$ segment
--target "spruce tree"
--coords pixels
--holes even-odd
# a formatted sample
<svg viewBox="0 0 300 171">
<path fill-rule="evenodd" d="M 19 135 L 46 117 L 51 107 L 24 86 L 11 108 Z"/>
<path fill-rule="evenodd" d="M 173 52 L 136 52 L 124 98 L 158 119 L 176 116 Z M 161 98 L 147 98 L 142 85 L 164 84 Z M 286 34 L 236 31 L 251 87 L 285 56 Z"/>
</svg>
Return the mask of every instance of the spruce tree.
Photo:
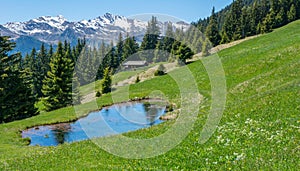
<svg viewBox="0 0 300 171">
<path fill-rule="evenodd" d="M 210 18 L 209 20 L 209 24 L 207 28 L 206 29 L 206 34 L 205 32 L 206 37 L 210 40 L 213 46 L 215 46 L 219 44 L 221 40 L 220 33 L 219 35 L 218 27 L 217 18 L 215 12 L 215 8 L 213 7 L 212 13 Z"/>
<path fill-rule="evenodd" d="M 288 20 L 288 22 L 292 22 L 292 21 L 296 20 L 296 15 L 297 15 L 295 6 L 293 3 L 291 7 L 290 8 L 290 9 L 287 14 Z"/>
<path fill-rule="evenodd" d="M 160 30 L 159 25 L 158 27 L 158 22 L 156 17 L 152 16 L 151 20 L 148 23 L 148 24 L 145 35 L 144 34 L 143 40 L 140 47 L 141 53 L 141 58 L 146 60 L 149 62 L 151 62 L 152 61 L 154 57 L 154 53 L 153 53 L 156 47 L 159 40 Z"/>
<path fill-rule="evenodd" d="M 110 69 L 107 67 L 106 69 L 105 67 L 104 73 L 102 85 L 102 94 L 105 94 L 111 92 L 111 86 L 112 82 L 111 73 Z"/>
<path fill-rule="evenodd" d="M 38 112 L 34 105 L 37 99 L 33 95 L 32 90 L 30 87 L 30 82 L 28 82 L 28 74 L 26 70 L 22 70 L 20 66 L 21 56 L 20 54 L 15 54 L 7 55 L 15 47 L 15 43 L 10 42 L 8 37 L 4 36 L 0 36 L 0 123 L 14 121 L 12 120 L 22 119 L 28 117 L 33 116 L 38 114 Z"/>
<path fill-rule="evenodd" d="M 157 62 L 167 61 L 169 56 L 169 52 L 170 54 L 172 50 L 172 46 L 175 40 L 175 35 L 173 31 L 173 27 L 171 22 L 169 22 L 167 26 L 166 33 L 165 31 L 165 36 L 162 37 L 158 42 L 156 46 L 154 58 L 154 61 Z"/>
<path fill-rule="evenodd" d="M 186 60 L 189 59 L 191 59 L 194 54 L 194 53 L 189 47 L 182 43 L 181 44 L 176 52 L 175 51 L 176 56 L 179 60 L 181 62 L 185 64 L 186 64 Z"/>
<path fill-rule="evenodd" d="M 48 55 L 44 44 L 42 44 L 39 52 L 37 55 L 36 62 L 34 63 L 35 67 L 34 65 L 35 70 L 33 75 L 35 78 L 34 91 L 37 96 L 39 98 L 43 96 L 41 89 L 42 89 L 43 81 L 46 75 L 49 70 L 49 65 L 50 59 Z"/>
<path fill-rule="evenodd" d="M 286 19 L 287 20 L 285 11 L 283 7 L 281 7 L 275 18 L 276 26 L 276 27 L 280 27 L 287 23 Z"/>
<path fill-rule="evenodd" d="M 96 77 L 98 79 L 102 79 L 103 77 L 103 72 L 105 67 L 104 62 L 105 62 L 104 59 L 107 52 L 107 48 L 108 49 L 103 39 L 102 42 L 101 42 L 98 54 L 99 56 L 99 65 Z"/>
<path fill-rule="evenodd" d="M 167 28 L 165 34 L 165 35 L 162 40 L 163 48 L 163 50 L 167 51 L 169 53 L 171 52 L 173 43 L 174 43 L 175 39 L 175 35 L 173 29 L 172 23 L 170 21 L 167 26 Z"/>
<path fill-rule="evenodd" d="M 50 61 L 50 70 L 47 74 L 43 82 L 42 92 L 43 92 L 44 97 L 43 101 L 45 106 L 46 111 L 49 111 L 64 107 L 70 105 L 72 102 L 72 88 L 73 66 L 72 59 L 69 58 L 71 53 L 69 50 L 65 51 L 61 42 L 59 42 L 58 45 L 56 53 L 53 56 Z"/>
<path fill-rule="evenodd" d="M 242 17 L 242 9 L 241 0 L 237 0 L 232 3 L 231 8 L 227 16 L 226 17 L 223 27 L 223 31 L 227 32 L 226 33 L 226 35 L 229 39 L 229 41 L 233 41 L 242 38 L 242 23 L 241 25 Z M 222 43 L 224 43 L 224 36 L 223 39 Z"/>
<path fill-rule="evenodd" d="M 156 76 L 160 76 L 165 75 L 165 71 L 166 69 L 163 64 L 161 64 L 157 67 L 159 68 L 155 71 L 154 75 Z"/>
<path fill-rule="evenodd" d="M 204 41 L 202 49 L 202 56 L 205 57 L 209 55 L 211 53 L 209 52 L 210 48 L 211 48 L 209 39 L 208 38 Z"/>
<path fill-rule="evenodd" d="M 80 83 L 80 85 L 85 85 L 94 81 L 95 81 L 98 68 L 99 68 L 99 60 L 98 51 L 94 48 L 93 52 L 91 49 L 92 48 L 84 47 L 76 63 L 76 75 L 78 76 L 78 80 Z"/>
<path fill-rule="evenodd" d="M 129 34 L 127 34 L 124 44 L 123 52 L 122 56 L 122 60 L 125 61 L 129 57 L 134 54 L 137 53 L 137 52 L 139 48 L 139 46 L 135 39 L 135 37 L 129 37 Z"/>
<path fill-rule="evenodd" d="M 119 33 L 118 41 L 116 47 L 116 53 L 115 58 L 117 59 L 115 59 L 117 62 L 117 66 L 115 67 L 119 67 L 119 66 L 122 61 L 123 63 L 122 58 L 124 45 L 123 38 L 121 33 Z"/>
</svg>

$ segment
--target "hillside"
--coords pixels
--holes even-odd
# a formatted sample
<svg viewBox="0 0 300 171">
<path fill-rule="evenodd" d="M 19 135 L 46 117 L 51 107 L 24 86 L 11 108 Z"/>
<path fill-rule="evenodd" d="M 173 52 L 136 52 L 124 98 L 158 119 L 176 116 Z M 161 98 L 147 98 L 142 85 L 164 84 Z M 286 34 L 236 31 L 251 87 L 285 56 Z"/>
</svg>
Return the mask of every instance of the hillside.
<svg viewBox="0 0 300 171">
<path fill-rule="evenodd" d="M 179 68 L 162 77 L 158 77 L 136 84 L 118 88 L 112 95 L 116 96 L 123 93 L 124 89 L 130 89 L 130 98 L 149 96 L 154 91 L 160 90 L 172 102 L 180 106 L 179 85 L 184 85 L 183 89 L 187 90 L 192 86 L 191 82 L 195 79 L 198 89 L 202 96 L 201 106 L 198 112 L 198 118 L 194 125 L 193 129 L 181 143 L 168 152 L 155 158 L 141 159 L 125 159 L 111 154 L 103 150 L 90 141 L 85 141 L 61 145 L 57 147 L 38 147 L 26 146 L 26 140 L 22 140 L 19 131 L 32 126 L 71 120 L 88 112 L 87 108 L 93 110 L 98 107 L 92 102 L 77 107 L 78 112 L 75 116 L 74 108 L 70 107 L 42 114 L 28 119 L 0 125 L 0 170 L 50 170 L 81 170 L 85 169 L 104 170 L 117 170 L 121 169 L 136 170 L 143 170 L 147 169 L 156 170 L 254 170 L 297 170 L 300 164 L 299 160 L 300 152 L 300 82 L 299 78 L 300 68 L 300 21 L 296 21 L 272 32 L 244 42 L 230 48 L 220 51 L 218 55 L 222 62 L 226 77 L 227 95 L 225 110 L 216 131 L 205 144 L 199 142 L 202 129 L 209 114 L 211 103 L 211 83 L 203 64 L 211 62 L 212 57 L 208 57 L 190 64 L 186 67 Z M 129 133 L 125 136 L 139 138 L 148 138 L 160 135 L 175 125 L 176 121 L 170 121 L 147 129 Z M 105 95 L 96 100 L 99 106 L 111 104 L 112 100 L 110 95 Z M 184 79 L 176 83 L 174 76 Z M 187 113 L 181 113 L 182 117 L 191 116 Z M 191 71 L 193 77 L 191 80 L 191 74 L 186 69 Z M 125 99 L 118 99 L 115 101 L 122 101 Z M 157 148 L 164 148 L 158 144 Z M 112 142 L 116 144 L 121 142 Z"/>
</svg>

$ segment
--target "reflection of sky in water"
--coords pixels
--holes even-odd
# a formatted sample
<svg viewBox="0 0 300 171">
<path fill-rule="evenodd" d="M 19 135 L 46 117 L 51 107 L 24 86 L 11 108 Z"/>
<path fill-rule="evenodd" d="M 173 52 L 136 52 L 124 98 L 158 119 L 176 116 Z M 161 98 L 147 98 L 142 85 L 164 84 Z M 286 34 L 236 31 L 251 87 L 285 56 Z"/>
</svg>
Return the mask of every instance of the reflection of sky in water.
<svg viewBox="0 0 300 171">
<path fill-rule="evenodd" d="M 76 121 L 77 122 L 69 123 L 57 124 L 53 125 L 41 126 L 29 129 L 22 132 L 22 138 L 28 137 L 32 140 L 30 145 L 53 146 L 66 142 L 71 142 L 89 139 L 92 138 L 116 134 L 132 131 L 148 127 L 152 125 L 158 124 L 162 122 L 159 118 L 164 112 L 165 108 L 161 106 L 155 105 L 148 103 L 129 103 L 114 105 L 110 107 L 104 108 L 100 111 L 91 113 L 87 116 Z"/>
</svg>

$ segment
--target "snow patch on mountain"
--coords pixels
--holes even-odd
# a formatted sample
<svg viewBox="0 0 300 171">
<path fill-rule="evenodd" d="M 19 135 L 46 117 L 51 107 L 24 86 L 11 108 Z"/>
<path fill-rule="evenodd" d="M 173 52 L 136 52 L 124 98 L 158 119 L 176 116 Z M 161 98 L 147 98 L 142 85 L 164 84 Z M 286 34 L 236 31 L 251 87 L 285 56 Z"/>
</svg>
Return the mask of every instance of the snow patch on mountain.
<svg viewBox="0 0 300 171">
<path fill-rule="evenodd" d="M 95 41 L 99 40 L 103 40 L 108 43 L 112 41 L 116 42 L 118 38 L 119 33 L 122 33 L 124 38 L 127 33 L 131 36 L 136 36 L 139 42 L 141 39 L 143 34 L 146 32 L 147 22 L 118 15 L 114 15 L 109 13 L 107 13 L 102 16 L 92 19 L 88 20 L 84 20 L 73 22 L 69 21 L 61 15 L 55 16 L 44 16 L 40 17 L 24 22 L 10 22 L 6 24 L 0 26 L 0 34 L 2 35 L 11 36 L 13 40 L 17 40 L 21 37 L 29 37 L 21 40 L 26 42 L 29 38 L 48 44 L 54 44 L 60 41 L 68 40 L 72 43 L 76 43 L 78 38 L 82 38 L 84 37 L 89 40 L 89 39 Z M 185 30 L 188 28 L 189 24 L 182 22 L 173 23 L 174 28 L 182 28 Z M 158 22 L 162 33 L 166 30 L 167 22 Z M 22 43 L 26 44 L 27 42 Z"/>
</svg>

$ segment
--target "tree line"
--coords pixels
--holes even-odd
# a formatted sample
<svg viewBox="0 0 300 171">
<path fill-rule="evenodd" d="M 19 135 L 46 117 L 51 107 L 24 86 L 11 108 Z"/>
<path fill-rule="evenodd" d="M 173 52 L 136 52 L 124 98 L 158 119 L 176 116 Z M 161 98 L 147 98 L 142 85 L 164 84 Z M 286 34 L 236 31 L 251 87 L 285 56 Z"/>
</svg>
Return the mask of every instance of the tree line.
<svg viewBox="0 0 300 171">
<path fill-rule="evenodd" d="M 213 8 L 211 16 L 205 19 L 201 19 L 193 24 L 202 31 L 211 42 L 213 46 L 230 42 L 254 35 L 271 32 L 273 29 L 278 28 L 300 18 L 300 0 L 236 0 L 229 6 L 228 6 L 219 12 L 215 13 L 215 9 Z"/>
<path fill-rule="evenodd" d="M 43 102 L 46 111 L 50 111 L 73 104 L 72 102 L 76 104 L 80 103 L 80 99 L 79 90 L 73 89 L 72 91 L 72 83 L 80 82 L 76 81 L 77 76 L 73 74 L 74 68 L 74 64 L 86 43 L 85 40 L 80 40 L 79 38 L 77 45 L 72 48 L 69 42 L 59 42 L 55 52 L 51 44 L 48 51 L 43 43 L 39 51 L 33 48 L 30 54 L 28 54 L 23 58 L 20 53 L 10 54 L 11 51 L 15 48 L 16 44 L 10 41 L 8 36 L 0 36 L 0 75 L 1 79 L 0 88 L 0 123 L 21 119 L 39 114 L 39 112 L 35 105 L 39 100 Z"/>
</svg>

